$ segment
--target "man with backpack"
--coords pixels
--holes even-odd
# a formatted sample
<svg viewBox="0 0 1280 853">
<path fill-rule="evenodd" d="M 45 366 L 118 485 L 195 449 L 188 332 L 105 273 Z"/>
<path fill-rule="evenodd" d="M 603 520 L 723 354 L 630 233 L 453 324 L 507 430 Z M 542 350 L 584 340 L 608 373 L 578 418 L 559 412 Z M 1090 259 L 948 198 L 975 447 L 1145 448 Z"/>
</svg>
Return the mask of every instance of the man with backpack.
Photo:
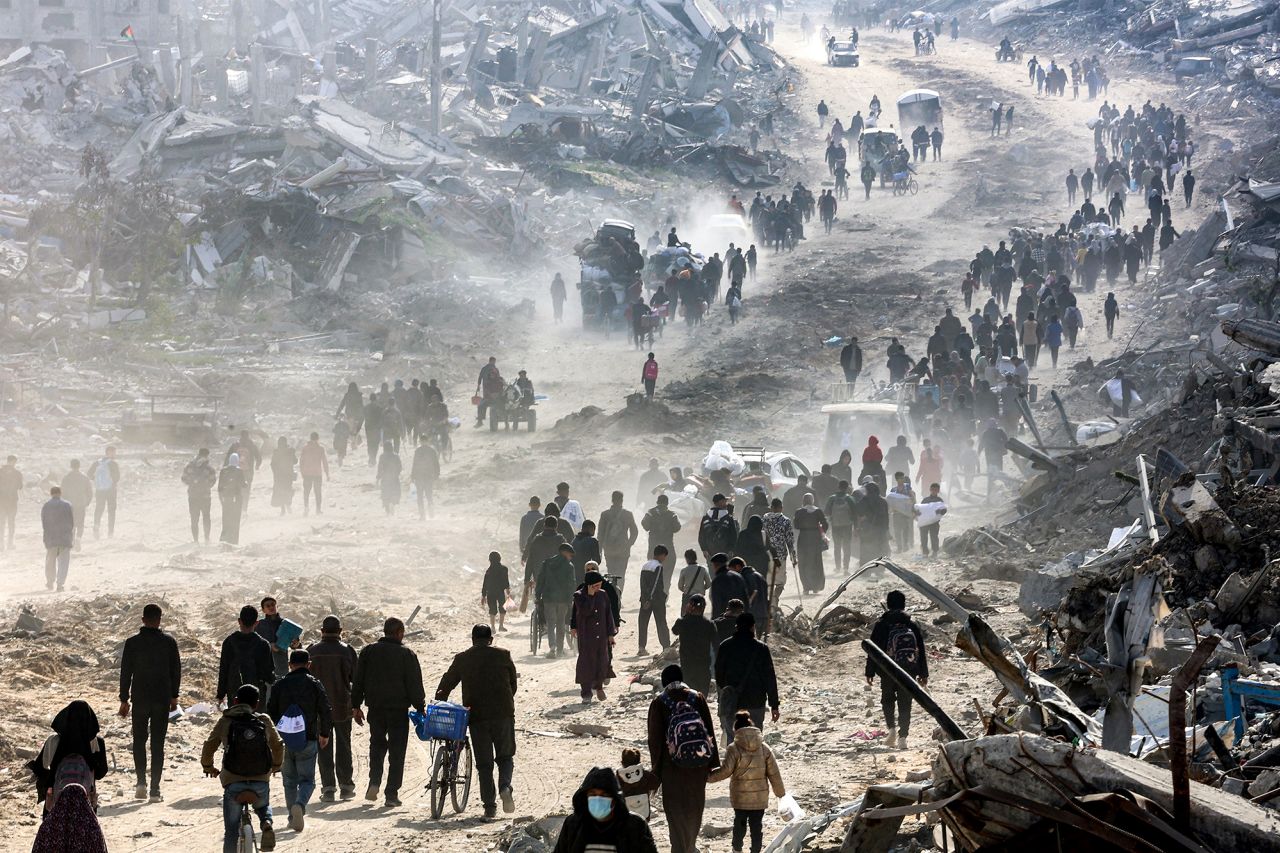
<svg viewBox="0 0 1280 853">
<path fill-rule="evenodd" d="M 874 625 L 870 640 L 924 687 L 928 683 L 928 665 L 923 636 L 918 624 L 905 613 L 906 599 L 901 591 L 895 590 L 888 593 L 885 603 L 887 611 Z M 886 743 L 889 747 L 899 746 L 906 749 L 910 724 L 911 694 L 891 680 L 881 677 L 881 704 L 889 732 Z M 865 670 L 867 685 L 871 688 L 876 671 L 869 658 Z"/>
<path fill-rule="evenodd" d="M 392 617 L 384 621 L 384 636 L 374 643 L 367 644 L 360 652 L 352 689 L 353 719 L 362 725 L 366 716 L 359 708 L 367 703 L 370 734 L 369 783 L 365 796 L 366 801 L 376 801 L 382 782 L 384 759 L 387 766 L 385 803 L 388 808 L 402 805 L 397 795 L 402 782 L 409 730 L 408 710 L 411 706 L 425 714 L 425 695 L 420 664 L 415 654 L 404 645 L 405 626 L 402 620 Z"/>
<path fill-rule="evenodd" d="M 699 546 L 705 557 L 709 559 L 715 554 L 731 554 L 735 547 L 740 530 L 732 507 L 724 494 L 718 493 L 713 496 L 712 505 L 700 521 L 698 537 Z"/>
<path fill-rule="evenodd" d="M 727 737 L 732 738 L 732 721 L 739 710 L 747 710 L 757 728 L 763 730 L 766 704 L 771 710 L 771 718 L 775 723 L 780 717 L 777 679 L 771 653 L 767 645 L 757 639 L 755 633 L 756 617 L 748 610 L 736 617 L 734 634 L 720 645 L 715 662 L 715 679 L 719 689 L 718 704 L 722 725 Z M 726 719 L 731 725 L 724 726 Z"/>
<path fill-rule="evenodd" d="M 707 568 L 699 564 L 697 552 L 692 549 L 687 549 L 684 553 L 686 564 L 680 571 L 678 578 L 678 588 L 682 595 L 681 607 L 686 606 L 694 595 L 704 595 L 709 592 L 711 579 Z"/>
<path fill-rule="evenodd" d="M 188 504 L 193 542 L 199 543 L 200 522 L 203 521 L 204 542 L 208 544 L 211 527 L 211 492 L 218 479 L 218 473 L 212 466 L 209 460 L 210 451 L 206 448 L 201 448 L 196 457 L 185 466 L 181 478 L 188 490 Z"/>
<path fill-rule="evenodd" d="M 670 664 L 661 673 L 663 689 L 651 702 L 647 716 L 647 739 L 652 771 L 660 779 L 663 806 L 668 825 L 671 853 L 696 853 L 696 840 L 702 824 L 708 776 L 720 763 L 712 716 L 704 696 L 685 684 L 680 665 Z"/>
<path fill-rule="evenodd" d="M 235 798 L 242 793 L 252 793 L 258 798 L 252 807 L 260 819 L 261 837 L 260 850 L 274 851 L 275 838 L 269 801 L 269 777 L 280 770 L 284 759 L 284 747 L 277 732 L 268 715 L 257 712 L 260 696 L 258 688 L 251 684 L 244 684 L 235 692 L 233 703 L 225 710 L 203 746 L 201 760 L 205 776 L 218 777 L 224 788 L 223 802 L 224 824 L 223 853 L 233 853 L 237 851 L 240 807 Z M 215 754 L 222 747 L 222 770 L 214 766 Z"/>
<path fill-rule="evenodd" d="M 162 608 L 154 603 L 148 603 L 142 610 L 142 626 L 138 633 L 125 641 L 121 657 L 119 717 L 129 717 L 132 710 L 132 750 L 136 781 L 135 799 L 142 800 L 149 796 L 152 802 L 162 801 L 160 785 L 164 762 L 164 747 L 170 712 L 177 710 L 181 673 L 181 661 L 176 639 L 160 630 Z M 150 741 L 150 788 L 147 787 L 147 751 L 148 737 Z"/>
<path fill-rule="evenodd" d="M 108 538 L 113 537 L 117 506 L 117 487 L 121 477 L 119 465 L 115 460 L 116 451 L 113 446 L 107 446 L 104 457 L 94 462 L 90 467 L 88 475 L 93 481 L 95 493 L 95 511 L 94 528 L 95 538 L 99 537 L 102 516 L 105 510 L 107 517 Z"/>
<path fill-rule="evenodd" d="M 857 516 L 857 502 L 849 492 L 850 486 L 848 480 L 840 480 L 835 494 L 829 497 L 823 510 L 830 525 L 830 533 L 836 566 L 843 574 L 848 574 L 853 548 L 854 527 Z"/>
<path fill-rule="evenodd" d="M 255 632 L 259 617 L 258 610 L 251 605 L 246 605 L 240 611 L 237 631 L 225 638 L 221 646 L 216 699 L 220 702 L 226 697 L 233 696 L 238 685 L 253 685 L 262 696 L 275 680 L 274 665 L 270 643 Z"/>
<path fill-rule="evenodd" d="M 305 824 L 305 811 L 315 787 L 316 764 L 319 751 L 327 746 L 332 733 L 332 712 L 329 698 L 321 682 L 310 673 L 311 656 L 305 649 L 295 649 L 289 654 L 289 672 L 273 685 L 268 702 L 268 715 L 276 721 L 277 731 L 286 747 L 282 772 L 285 801 L 289 814 L 289 826 L 296 832 L 302 832 Z"/>
</svg>

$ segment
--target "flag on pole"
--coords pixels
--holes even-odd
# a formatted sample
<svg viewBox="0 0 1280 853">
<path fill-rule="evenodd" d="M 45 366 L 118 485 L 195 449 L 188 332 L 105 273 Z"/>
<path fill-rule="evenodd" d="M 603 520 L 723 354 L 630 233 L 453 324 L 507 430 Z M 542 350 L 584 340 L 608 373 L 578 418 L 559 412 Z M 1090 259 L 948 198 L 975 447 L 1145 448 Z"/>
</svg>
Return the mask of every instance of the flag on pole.
<svg viewBox="0 0 1280 853">
<path fill-rule="evenodd" d="M 121 38 L 126 38 L 132 40 L 134 39 L 134 33 L 133 29 L 131 25 L 126 25 L 120 33 Z"/>
</svg>

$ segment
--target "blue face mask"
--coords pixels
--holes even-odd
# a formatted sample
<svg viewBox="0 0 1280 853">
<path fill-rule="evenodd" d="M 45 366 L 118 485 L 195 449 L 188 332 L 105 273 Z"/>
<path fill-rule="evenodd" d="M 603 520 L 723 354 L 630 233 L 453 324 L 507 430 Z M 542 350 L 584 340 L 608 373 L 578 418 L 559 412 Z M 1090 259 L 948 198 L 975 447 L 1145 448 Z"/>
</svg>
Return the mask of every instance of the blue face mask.
<svg viewBox="0 0 1280 853">
<path fill-rule="evenodd" d="M 588 810 L 591 816 L 598 821 L 602 821 L 609 817 L 613 808 L 613 798 L 604 796 L 588 796 Z"/>
</svg>

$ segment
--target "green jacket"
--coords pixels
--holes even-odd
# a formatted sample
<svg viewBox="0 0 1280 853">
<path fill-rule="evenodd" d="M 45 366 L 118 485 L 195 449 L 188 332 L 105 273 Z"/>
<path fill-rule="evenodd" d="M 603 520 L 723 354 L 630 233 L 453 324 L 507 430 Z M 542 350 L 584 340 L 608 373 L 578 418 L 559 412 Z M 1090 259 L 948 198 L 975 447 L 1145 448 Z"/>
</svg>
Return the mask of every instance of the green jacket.
<svg viewBox="0 0 1280 853">
<path fill-rule="evenodd" d="M 536 577 L 536 592 L 538 600 L 561 604 L 569 604 L 577 584 L 577 574 L 572 562 L 561 554 L 544 560 L 538 570 Z"/>
<path fill-rule="evenodd" d="M 514 695 L 517 689 L 517 673 L 509 650 L 485 644 L 474 646 L 456 655 L 447 671 L 440 680 L 436 694 L 436 699 L 444 701 L 458 684 L 462 685 L 461 703 L 470 709 L 470 720 L 474 722 L 514 719 Z"/>
</svg>

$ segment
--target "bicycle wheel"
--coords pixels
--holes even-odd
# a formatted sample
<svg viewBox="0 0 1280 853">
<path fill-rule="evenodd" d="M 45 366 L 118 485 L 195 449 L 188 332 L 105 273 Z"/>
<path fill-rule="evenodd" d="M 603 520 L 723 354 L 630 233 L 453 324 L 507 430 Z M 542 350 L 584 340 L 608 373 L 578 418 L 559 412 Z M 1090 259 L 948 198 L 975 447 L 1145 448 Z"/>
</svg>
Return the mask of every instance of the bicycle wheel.
<svg viewBox="0 0 1280 853">
<path fill-rule="evenodd" d="M 918 182 L 914 178 L 909 182 L 908 187 L 911 195 L 916 195 L 919 190 L 919 186 Z"/>
<path fill-rule="evenodd" d="M 237 853 L 257 853 L 258 848 L 252 823 L 251 812 L 247 807 L 242 811 L 238 836 Z"/>
<path fill-rule="evenodd" d="M 450 750 L 454 756 L 451 791 L 452 804 L 456 813 L 463 812 L 467 804 L 471 787 L 473 767 L 473 759 L 469 740 L 465 739 L 460 742 L 460 747 Z"/>
<path fill-rule="evenodd" d="M 451 749 L 446 745 L 435 750 L 431 778 L 429 783 L 431 815 L 432 819 L 437 819 L 441 817 L 450 785 L 449 777 Z"/>
</svg>

